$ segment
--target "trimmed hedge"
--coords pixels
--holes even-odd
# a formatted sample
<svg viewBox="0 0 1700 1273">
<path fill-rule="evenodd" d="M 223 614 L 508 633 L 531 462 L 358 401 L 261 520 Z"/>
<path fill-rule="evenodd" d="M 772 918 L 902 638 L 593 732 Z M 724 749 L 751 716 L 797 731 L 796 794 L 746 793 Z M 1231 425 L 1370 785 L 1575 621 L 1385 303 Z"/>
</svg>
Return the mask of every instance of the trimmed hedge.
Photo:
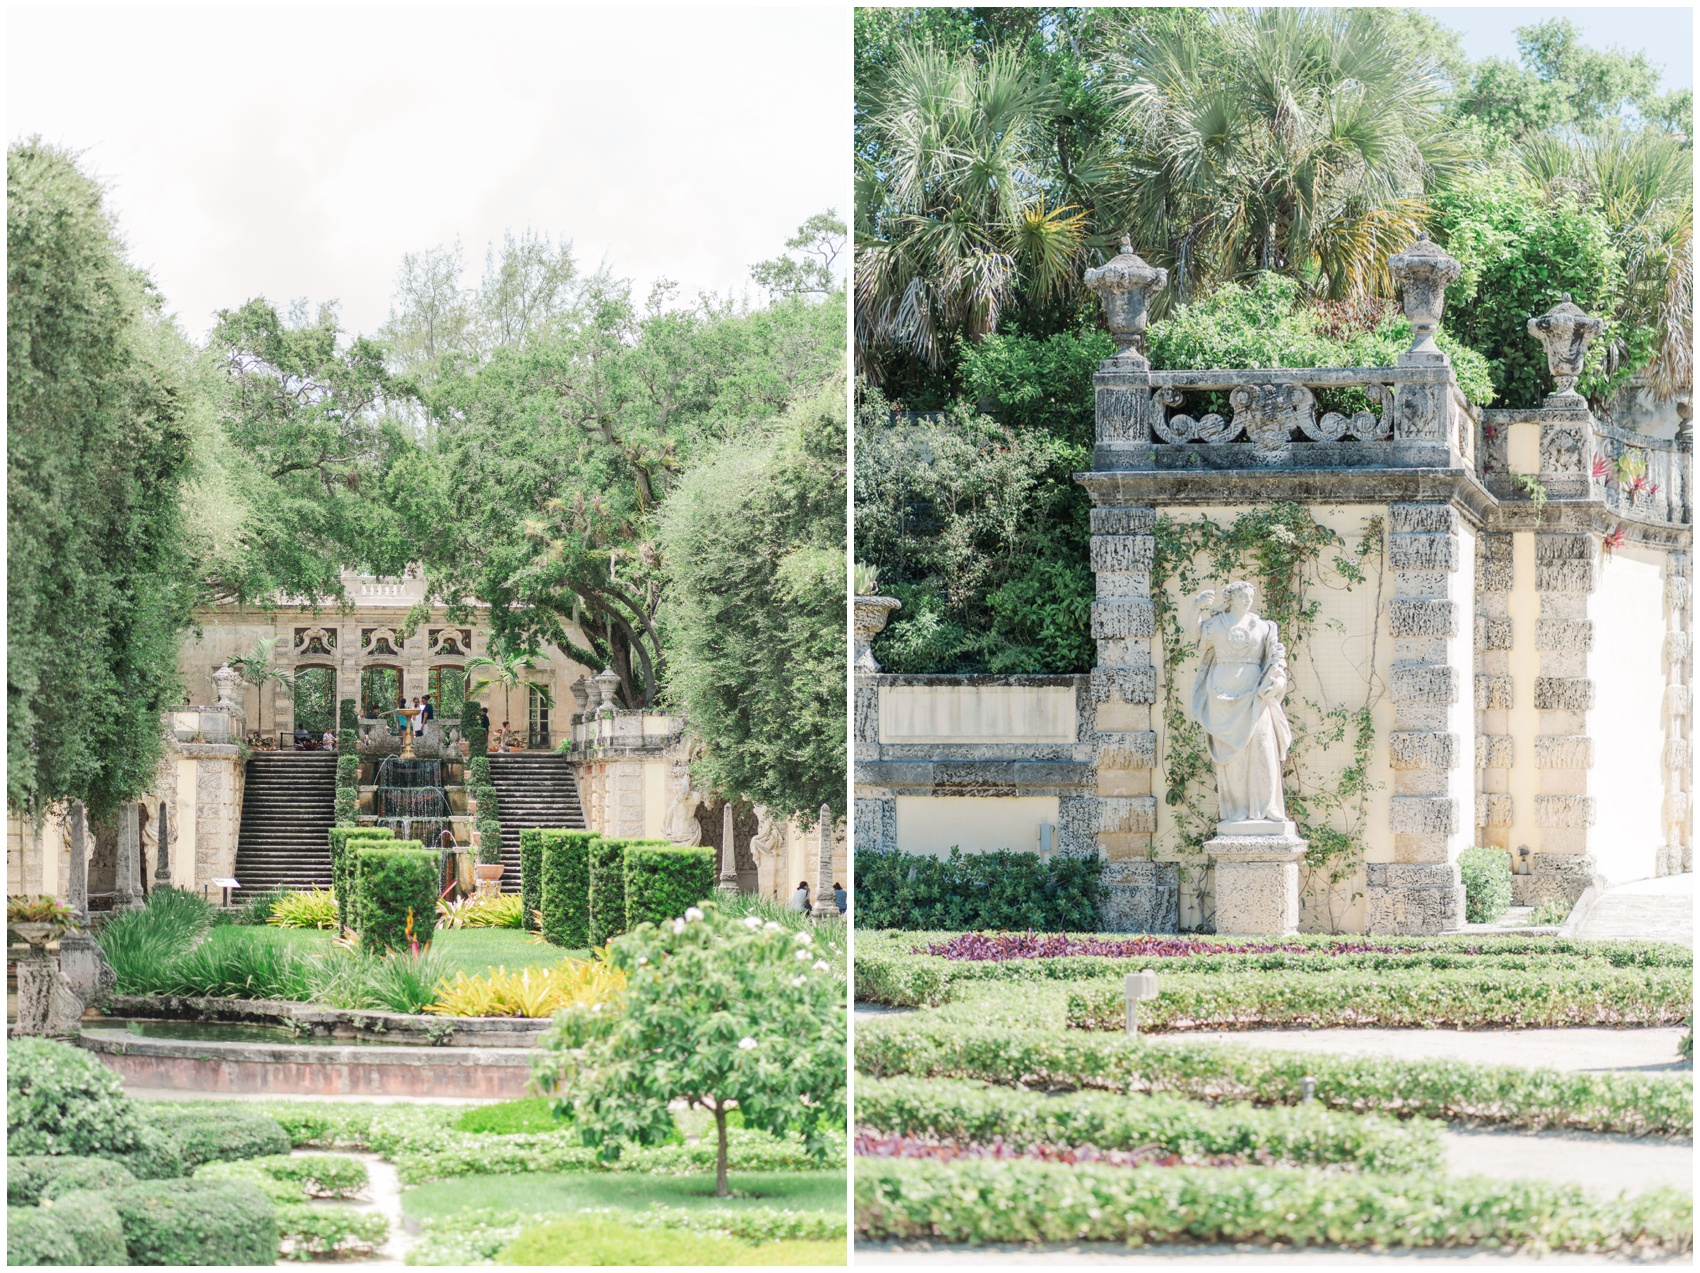
<svg viewBox="0 0 1700 1273">
<path fill-rule="evenodd" d="M 1037 853 L 1006 850 L 966 855 L 954 847 L 946 859 L 893 851 L 859 851 L 855 856 L 853 876 L 859 926 L 890 929 L 1016 929 L 1049 932 L 1096 929 L 1099 920 L 1102 864 L 1098 858 L 1057 855 L 1043 861 Z"/>
<path fill-rule="evenodd" d="M 355 698 L 344 698 L 340 700 L 338 725 L 339 735 L 343 731 L 349 731 L 358 734 L 359 724 L 358 704 Z"/>
<path fill-rule="evenodd" d="M 254 1158 L 290 1152 L 290 1141 L 282 1126 L 274 1119 L 261 1112 L 233 1104 L 225 1108 L 153 1108 L 146 1110 L 144 1116 L 150 1125 L 172 1138 L 180 1148 L 185 1167 L 191 1172 L 204 1163 Z"/>
<path fill-rule="evenodd" d="M 1662 1189 L 1605 1200 L 1551 1181 L 1341 1173 L 1318 1170 L 1173 1168 L 1155 1170 L 983 1160 L 946 1163 L 860 1158 L 854 1183 L 857 1230 L 871 1239 L 966 1243 L 1111 1241 L 1136 1246 L 1160 1243 L 1246 1243 L 1383 1248 L 1506 1246 L 1593 1252 L 1680 1253 L 1692 1248 L 1692 1201 L 1675 1190 Z"/>
<path fill-rule="evenodd" d="M 1538 972 L 1492 968 L 1368 970 L 1350 969 L 1312 974 L 1242 972 L 1236 975 L 1160 975 L 1158 999 L 1140 1005 L 1140 1024 L 1153 1030 L 1358 1027 L 1411 1028 L 1530 1028 L 1681 1025 L 1692 1011 L 1693 977 L 1687 969 L 1665 968 L 1623 970 L 1591 965 Z M 1123 1030 L 1126 998 L 1120 981 L 1085 983 L 1067 993 L 1067 1025 L 1078 1030 Z"/>
<path fill-rule="evenodd" d="M 120 1217 L 111 1203 L 99 1193 L 83 1192 L 68 1195 L 76 1199 L 75 1206 L 8 1207 L 7 1264 L 12 1266 L 44 1265 L 119 1266 L 130 1263 Z"/>
<path fill-rule="evenodd" d="M 1073 1089 L 1166 1093 L 1200 1101 L 1248 1101 L 1259 1106 L 1300 1104 L 1305 1076 L 1314 1078 L 1316 1103 L 1343 1110 L 1436 1118 L 1473 1124 L 1689 1137 L 1693 1129 L 1692 1089 L 1685 1080 L 1628 1073 L 1575 1073 L 1435 1060 L 1407 1061 L 1381 1056 L 1357 1057 L 1275 1052 L 1253 1047 L 1135 1039 L 1107 1034 L 869 1024 L 858 1028 L 855 1043 L 857 1073 L 875 1077 L 960 1078 L 1046 1090 Z"/>
<path fill-rule="evenodd" d="M 469 744 L 469 756 L 474 758 L 487 756 L 487 749 L 488 731 L 475 725 L 466 730 L 466 737 Z"/>
<path fill-rule="evenodd" d="M 272 1265 L 277 1259 L 278 1237 L 274 1205 L 263 1191 L 246 1182 L 186 1180 L 144 1182 L 97 1195 L 69 1194 L 54 1209 L 82 1206 L 89 1200 L 108 1200 L 121 1222 L 130 1265 Z"/>
<path fill-rule="evenodd" d="M 1462 850 L 1458 859 L 1461 881 L 1465 890 L 1465 920 L 1470 923 L 1493 923 L 1502 917 L 1513 901 L 1510 856 L 1504 849 L 1476 846 Z"/>
<path fill-rule="evenodd" d="M 590 945 L 589 914 L 590 865 L 589 846 L 598 836 L 592 831 L 545 829 L 541 833 L 540 906 L 543 915 L 542 934 L 549 943 L 566 948 L 584 948 Z"/>
<path fill-rule="evenodd" d="M 110 1157 L 142 1149 L 147 1142 L 139 1105 L 124 1093 L 122 1079 L 92 1054 L 77 1047 L 49 1039 L 23 1037 L 6 1040 L 8 1154 L 21 1156 L 66 1155 Z"/>
<path fill-rule="evenodd" d="M 469 787 L 476 788 L 493 785 L 493 779 L 488 756 L 479 755 L 470 759 L 467 766 L 468 780 Z M 476 712 L 473 717 L 476 721 Z"/>
<path fill-rule="evenodd" d="M 1007 1149 L 1091 1145 L 1100 1149 L 1130 1151 L 1153 1146 L 1198 1164 L 1223 1155 L 1259 1165 L 1346 1165 L 1377 1172 L 1444 1170 L 1439 1122 L 1420 1118 L 1403 1123 L 1387 1117 L 1339 1112 L 1314 1104 L 1262 1109 L 1238 1104 L 1214 1106 L 1175 1097 L 1084 1092 L 1053 1096 L 956 1080 L 860 1078 L 857 1084 L 857 1125 L 896 1135 L 978 1144 L 998 1144 Z"/>
<path fill-rule="evenodd" d="M 344 787 L 357 789 L 359 784 L 360 758 L 356 755 L 341 754 L 336 759 L 336 784 L 339 789 Z"/>
<path fill-rule="evenodd" d="M 625 853 L 628 841 L 597 837 L 590 846 L 589 946 L 599 949 L 613 938 L 627 931 L 625 876 Z"/>
<path fill-rule="evenodd" d="M 520 845 L 521 893 L 523 920 L 523 928 L 528 931 L 538 931 L 537 915 L 542 905 L 541 871 L 542 867 L 542 829 L 538 828 L 521 829 L 519 840 Z"/>
<path fill-rule="evenodd" d="M 408 949 L 410 913 L 413 940 L 422 947 L 429 942 L 435 929 L 439 871 L 439 853 L 427 849 L 418 841 L 395 841 L 388 843 L 356 843 L 348 846 L 354 861 L 355 926 L 360 935 L 361 949 L 369 953 Z"/>
<path fill-rule="evenodd" d="M 628 932 L 645 922 L 662 923 L 682 916 L 686 909 L 713 895 L 716 881 L 715 852 L 712 847 L 681 847 L 629 842 L 624 851 L 625 878 L 626 926 Z"/>
<path fill-rule="evenodd" d="M 106 1189 L 134 1183 L 136 1178 L 122 1163 L 103 1157 L 67 1155 L 63 1156 L 39 1155 L 7 1158 L 6 1180 L 9 1205 L 30 1206 L 72 1191 Z"/>
<path fill-rule="evenodd" d="M 353 842 L 368 841 L 394 841 L 394 829 L 387 826 L 334 826 L 327 832 L 332 875 L 332 887 L 337 899 L 340 925 L 345 928 L 354 928 L 353 911 L 354 893 L 352 855 L 349 847 Z"/>
</svg>

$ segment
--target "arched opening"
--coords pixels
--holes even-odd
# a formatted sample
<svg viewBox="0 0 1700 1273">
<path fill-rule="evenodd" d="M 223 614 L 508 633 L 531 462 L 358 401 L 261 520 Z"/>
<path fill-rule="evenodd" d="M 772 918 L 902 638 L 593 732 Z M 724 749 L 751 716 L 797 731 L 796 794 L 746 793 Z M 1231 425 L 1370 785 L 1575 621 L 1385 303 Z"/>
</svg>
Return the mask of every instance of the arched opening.
<svg viewBox="0 0 1700 1273">
<path fill-rule="evenodd" d="M 294 722 L 297 730 L 305 729 L 316 744 L 326 732 L 336 729 L 336 669 L 326 666 L 311 665 L 298 668 L 294 676 L 293 693 Z"/>
<path fill-rule="evenodd" d="M 363 669 L 361 675 L 361 715 L 366 718 L 383 718 L 394 711 L 398 697 L 403 693 L 402 673 L 399 667 L 380 665 L 372 665 Z M 390 732 L 397 732 L 392 715 L 390 719 Z"/>
<path fill-rule="evenodd" d="M 464 668 L 450 664 L 431 668 L 428 675 L 428 690 L 437 718 L 446 722 L 457 722 L 463 708 L 467 680 Z"/>
</svg>

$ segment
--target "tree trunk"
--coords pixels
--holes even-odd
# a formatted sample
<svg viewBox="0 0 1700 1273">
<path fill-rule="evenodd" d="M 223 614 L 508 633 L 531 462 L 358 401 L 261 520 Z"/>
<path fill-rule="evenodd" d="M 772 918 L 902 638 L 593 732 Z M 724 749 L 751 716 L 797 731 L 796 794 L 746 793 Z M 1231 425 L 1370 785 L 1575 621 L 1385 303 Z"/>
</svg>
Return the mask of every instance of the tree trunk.
<svg viewBox="0 0 1700 1273">
<path fill-rule="evenodd" d="M 728 1179 L 728 1151 L 726 1110 L 723 1102 L 717 1100 L 714 1111 L 717 1127 L 717 1138 L 718 1142 L 716 1196 L 724 1198 L 730 1195 Z"/>
</svg>

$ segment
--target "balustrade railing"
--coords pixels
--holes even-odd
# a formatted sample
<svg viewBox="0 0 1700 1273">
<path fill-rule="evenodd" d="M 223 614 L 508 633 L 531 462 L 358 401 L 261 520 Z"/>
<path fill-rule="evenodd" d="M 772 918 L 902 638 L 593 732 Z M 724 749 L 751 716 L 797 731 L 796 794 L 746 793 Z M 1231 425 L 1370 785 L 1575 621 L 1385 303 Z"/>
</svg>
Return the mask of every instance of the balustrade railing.
<svg viewBox="0 0 1700 1273">
<path fill-rule="evenodd" d="M 1633 433 L 1597 420 L 1594 429 L 1595 451 L 1591 474 L 1608 507 L 1634 520 L 1687 524 L 1692 522 L 1691 449 L 1674 440 Z"/>
</svg>

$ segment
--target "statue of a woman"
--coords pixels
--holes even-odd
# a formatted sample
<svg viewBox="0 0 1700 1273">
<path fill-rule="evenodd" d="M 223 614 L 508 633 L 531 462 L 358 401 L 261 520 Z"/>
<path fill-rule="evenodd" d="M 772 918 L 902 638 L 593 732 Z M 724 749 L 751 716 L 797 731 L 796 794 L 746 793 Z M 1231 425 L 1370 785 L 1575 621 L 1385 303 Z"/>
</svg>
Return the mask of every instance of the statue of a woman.
<svg viewBox="0 0 1700 1273">
<path fill-rule="evenodd" d="M 1254 591 L 1251 584 L 1236 580 L 1224 589 L 1226 611 L 1218 609 L 1214 591 L 1205 591 L 1195 598 L 1192 626 L 1200 645 L 1200 665 L 1191 700 L 1191 714 L 1205 731 L 1218 785 L 1220 834 L 1290 834 L 1290 824 L 1271 828 L 1227 827 L 1236 823 L 1286 823 L 1281 770 L 1293 736 L 1281 702 L 1288 686 L 1286 651 L 1275 624 L 1250 612 Z"/>
</svg>

